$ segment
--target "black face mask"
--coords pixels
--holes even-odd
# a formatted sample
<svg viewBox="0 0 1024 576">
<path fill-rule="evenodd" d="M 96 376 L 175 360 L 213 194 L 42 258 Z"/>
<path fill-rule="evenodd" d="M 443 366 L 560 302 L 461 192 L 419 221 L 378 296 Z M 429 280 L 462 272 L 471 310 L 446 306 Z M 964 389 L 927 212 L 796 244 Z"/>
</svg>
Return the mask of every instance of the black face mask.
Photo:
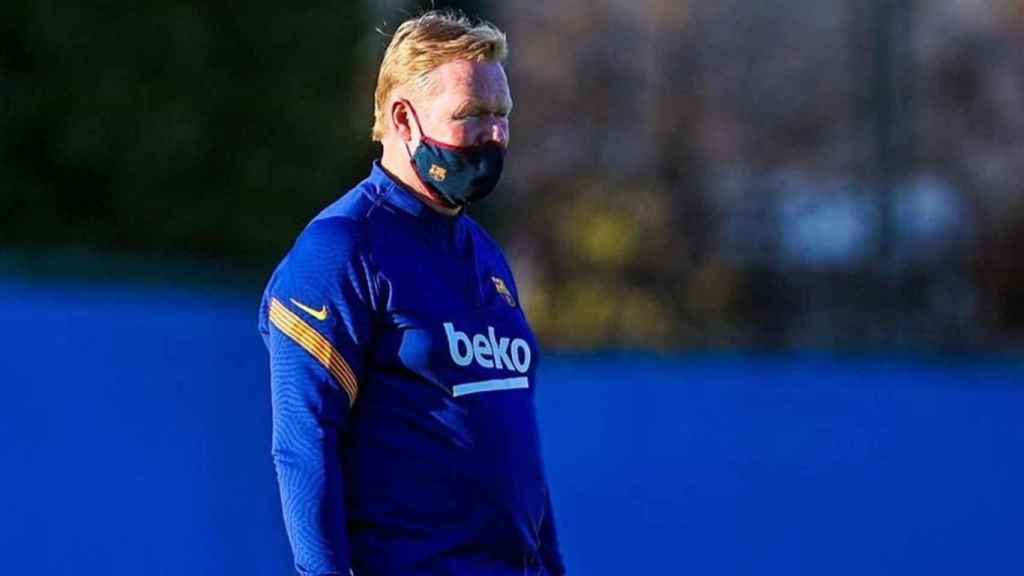
<svg viewBox="0 0 1024 576">
<path fill-rule="evenodd" d="M 410 156 L 410 160 L 416 173 L 425 186 L 434 191 L 453 206 L 463 207 L 483 199 L 494 189 L 501 175 L 506 149 L 499 143 L 493 142 L 472 146 L 456 146 L 440 142 L 425 136 L 416 114 L 412 107 L 407 103 L 420 129 L 421 138 L 419 146 Z"/>
</svg>

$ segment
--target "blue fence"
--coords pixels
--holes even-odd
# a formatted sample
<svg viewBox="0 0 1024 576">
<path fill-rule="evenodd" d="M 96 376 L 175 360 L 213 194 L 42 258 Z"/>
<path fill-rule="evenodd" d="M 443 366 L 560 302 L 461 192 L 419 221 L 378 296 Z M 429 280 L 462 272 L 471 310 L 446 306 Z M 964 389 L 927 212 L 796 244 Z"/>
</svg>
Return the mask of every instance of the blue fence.
<svg viewBox="0 0 1024 576">
<path fill-rule="evenodd" d="M 596 576 L 629 574 L 806 575 L 1024 573 L 1019 531 L 1024 513 L 1024 364 L 1007 362 L 866 359 L 612 356 L 548 356 L 542 365 L 538 402 L 559 528 L 571 574 Z M 265 353 L 255 330 L 255 299 L 126 287 L 62 286 L 0 283 L 0 429 L 3 433 L 0 514 L 0 572 L 53 574 L 288 575 L 291 566 L 269 453 L 270 417 Z"/>
</svg>

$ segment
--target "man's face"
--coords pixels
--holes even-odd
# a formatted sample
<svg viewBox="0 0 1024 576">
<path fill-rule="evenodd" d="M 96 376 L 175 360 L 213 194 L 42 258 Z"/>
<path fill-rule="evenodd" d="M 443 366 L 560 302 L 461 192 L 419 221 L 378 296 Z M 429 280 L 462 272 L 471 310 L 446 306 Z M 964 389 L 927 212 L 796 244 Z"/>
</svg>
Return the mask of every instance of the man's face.
<svg viewBox="0 0 1024 576">
<path fill-rule="evenodd" d="M 430 87 L 427 94 L 417 99 L 414 104 L 425 135 L 440 142 L 460 146 L 470 146 L 493 142 L 508 146 L 509 128 L 508 117 L 512 107 L 512 102 L 506 75 L 502 65 L 497 62 L 456 60 L 444 64 L 429 73 Z"/>
</svg>

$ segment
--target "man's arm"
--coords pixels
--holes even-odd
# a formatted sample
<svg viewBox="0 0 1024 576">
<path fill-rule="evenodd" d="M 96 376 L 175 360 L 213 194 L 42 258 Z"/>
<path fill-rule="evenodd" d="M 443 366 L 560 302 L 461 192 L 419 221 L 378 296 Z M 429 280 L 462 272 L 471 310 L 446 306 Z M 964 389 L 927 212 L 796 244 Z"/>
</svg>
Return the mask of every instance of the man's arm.
<svg viewBox="0 0 1024 576">
<path fill-rule="evenodd" d="M 273 423 L 272 453 L 277 475 L 285 524 L 292 546 L 296 570 L 303 575 L 342 575 L 348 573 L 350 559 L 347 538 L 343 480 L 338 452 L 338 438 L 343 429 L 350 399 L 327 372 L 303 358 L 296 357 L 307 352 L 275 325 L 270 334 Z"/>
<path fill-rule="evenodd" d="M 349 413 L 358 395 L 364 356 L 370 337 L 371 318 L 368 273 L 358 252 L 358 237 L 347 223 L 320 221 L 308 227 L 274 275 L 264 296 L 260 324 L 270 355 L 273 422 L 272 453 L 278 479 L 285 524 L 294 556 L 295 568 L 302 576 L 349 575 L 351 561 L 346 523 L 344 479 L 338 447 Z"/>
<path fill-rule="evenodd" d="M 550 576 L 563 576 L 566 572 L 561 553 L 555 525 L 555 520 L 553 510 L 551 503 L 550 490 L 547 491 L 546 510 L 540 532 L 540 549 L 541 559 L 545 569 Z"/>
<path fill-rule="evenodd" d="M 545 485 L 546 496 L 545 511 L 539 533 L 541 561 L 549 576 L 563 576 L 566 572 L 560 549 L 560 545 L 558 540 L 553 509 L 551 502 L 550 489 Z M 520 297 L 513 273 L 507 262 L 504 261 L 506 276 L 510 281 L 510 286 L 515 301 L 521 303 L 522 301 Z"/>
</svg>

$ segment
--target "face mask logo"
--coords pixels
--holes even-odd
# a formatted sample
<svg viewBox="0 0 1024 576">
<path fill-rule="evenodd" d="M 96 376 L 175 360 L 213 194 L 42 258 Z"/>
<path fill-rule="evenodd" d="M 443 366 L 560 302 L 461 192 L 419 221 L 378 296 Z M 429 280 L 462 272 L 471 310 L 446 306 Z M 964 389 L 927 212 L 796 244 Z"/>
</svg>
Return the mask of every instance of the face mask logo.
<svg viewBox="0 0 1024 576">
<path fill-rule="evenodd" d="M 442 182 L 446 179 L 447 171 L 443 168 L 436 164 L 432 164 L 429 171 L 429 175 L 437 182 Z"/>
<path fill-rule="evenodd" d="M 470 146 L 457 146 L 433 140 L 424 134 L 416 113 L 408 102 L 406 103 L 420 129 L 420 142 L 415 151 L 409 151 L 410 159 L 415 172 L 424 185 L 436 193 L 450 205 L 462 207 L 483 199 L 494 189 L 502 172 L 505 153 L 505 147 L 494 141 L 480 145 Z"/>
</svg>

